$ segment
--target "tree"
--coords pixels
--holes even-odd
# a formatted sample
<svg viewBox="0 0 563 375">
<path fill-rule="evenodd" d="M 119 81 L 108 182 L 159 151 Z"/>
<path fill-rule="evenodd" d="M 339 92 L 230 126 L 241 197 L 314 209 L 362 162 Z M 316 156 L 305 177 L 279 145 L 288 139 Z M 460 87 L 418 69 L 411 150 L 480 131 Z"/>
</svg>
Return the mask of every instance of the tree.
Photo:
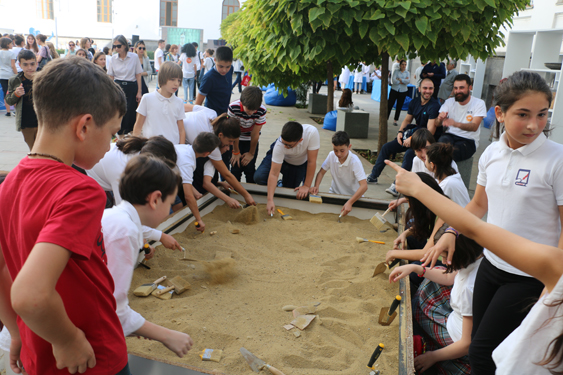
<svg viewBox="0 0 563 375">
<path fill-rule="evenodd" d="M 446 57 L 464 59 L 470 54 L 485 59 L 502 43 L 504 35 L 499 31 L 503 25 L 511 25 L 513 14 L 525 7 L 529 0 L 450 0 L 446 1 L 422 0 L 247 0 L 240 10 L 223 21 L 222 29 L 223 37 L 235 47 L 235 53 L 245 62 L 245 67 L 251 71 L 255 82 L 262 85 L 273 83 L 279 88 L 286 88 L 310 80 L 322 80 L 331 77 L 345 65 L 355 65 L 359 61 L 378 63 L 391 57 L 409 57 L 420 56 L 421 61 L 442 60 Z M 380 109 L 379 128 L 379 150 L 387 141 L 387 107 L 386 85 L 384 85 Z M 329 79 L 329 95 L 327 109 L 332 109 L 333 97 L 332 79 Z M 382 76 L 387 77 L 388 71 L 382 70 Z"/>
</svg>

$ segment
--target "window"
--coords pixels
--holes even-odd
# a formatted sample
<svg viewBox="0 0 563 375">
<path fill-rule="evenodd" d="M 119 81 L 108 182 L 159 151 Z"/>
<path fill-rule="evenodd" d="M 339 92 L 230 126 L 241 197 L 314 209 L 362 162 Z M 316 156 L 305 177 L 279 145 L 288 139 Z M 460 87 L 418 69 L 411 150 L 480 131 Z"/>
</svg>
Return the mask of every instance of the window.
<svg viewBox="0 0 563 375">
<path fill-rule="evenodd" d="M 100 22 L 107 23 L 111 23 L 112 21 L 112 0 L 97 0 L 97 21 Z"/>
<path fill-rule="evenodd" d="M 178 0 L 160 0 L 160 26 L 177 26 L 178 10 Z"/>
<path fill-rule="evenodd" d="M 229 15 L 239 10 L 240 6 L 239 1 L 237 0 L 225 0 L 223 1 L 222 12 L 222 20 L 223 20 Z"/>
<path fill-rule="evenodd" d="M 46 19 L 54 19 L 54 15 L 53 0 L 37 0 L 37 15 L 39 18 Z"/>
</svg>

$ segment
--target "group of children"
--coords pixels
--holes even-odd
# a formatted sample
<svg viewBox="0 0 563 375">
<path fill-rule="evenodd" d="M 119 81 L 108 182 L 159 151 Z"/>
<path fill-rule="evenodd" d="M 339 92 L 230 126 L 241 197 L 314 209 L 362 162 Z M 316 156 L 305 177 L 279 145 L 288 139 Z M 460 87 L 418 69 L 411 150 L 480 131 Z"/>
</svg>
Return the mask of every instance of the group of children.
<svg viewBox="0 0 563 375">
<path fill-rule="evenodd" d="M 563 146 L 546 139 L 548 112 L 552 99 L 550 88 L 538 74 L 520 70 L 499 84 L 495 92 L 496 134 L 499 140 L 490 145 L 481 156 L 475 196 L 463 208 L 466 197 L 447 196 L 437 182 L 452 179 L 453 165 L 442 159 L 442 167 L 433 168 L 432 154 L 443 146 L 429 145 L 426 154 L 426 167 L 432 171 L 437 181 L 423 172 L 407 172 L 393 163 L 385 162 L 397 171 L 396 188 L 407 197 L 413 220 L 407 236 L 415 237 L 424 244 L 411 250 L 391 250 L 386 260 L 403 259 L 420 261 L 393 270 L 389 277 L 392 282 L 404 277 L 424 279 L 413 299 L 415 327 L 427 341 L 429 351 L 414 358 L 416 370 L 425 371 L 432 366 L 443 374 L 554 374 L 563 371 L 562 277 L 563 273 L 561 229 L 563 198 Z M 440 256 L 445 270 L 434 267 Z M 404 243 L 406 238 L 400 238 L 396 244 Z M 480 220 L 486 213 L 488 222 Z"/>
</svg>

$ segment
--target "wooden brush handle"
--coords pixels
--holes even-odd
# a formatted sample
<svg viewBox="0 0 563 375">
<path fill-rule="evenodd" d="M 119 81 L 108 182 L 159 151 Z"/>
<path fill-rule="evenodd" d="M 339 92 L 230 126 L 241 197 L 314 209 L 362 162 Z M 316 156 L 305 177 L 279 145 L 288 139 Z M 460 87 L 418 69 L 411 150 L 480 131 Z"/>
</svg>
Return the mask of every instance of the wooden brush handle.
<svg viewBox="0 0 563 375">
<path fill-rule="evenodd" d="M 383 213 L 382 217 L 383 217 L 389 213 L 391 209 L 391 207 L 390 207 Z"/>
<path fill-rule="evenodd" d="M 158 284 L 164 281 L 165 279 L 166 281 L 167 276 L 164 276 L 154 281 L 153 284 Z"/>
<path fill-rule="evenodd" d="M 274 367 L 270 365 L 266 364 L 266 366 L 272 374 L 277 375 L 285 375 L 284 373 Z"/>
<path fill-rule="evenodd" d="M 155 294 L 160 295 L 161 295 L 175 289 L 175 287 L 174 286 L 171 286 L 167 287 L 163 289 L 161 289 Z"/>
</svg>

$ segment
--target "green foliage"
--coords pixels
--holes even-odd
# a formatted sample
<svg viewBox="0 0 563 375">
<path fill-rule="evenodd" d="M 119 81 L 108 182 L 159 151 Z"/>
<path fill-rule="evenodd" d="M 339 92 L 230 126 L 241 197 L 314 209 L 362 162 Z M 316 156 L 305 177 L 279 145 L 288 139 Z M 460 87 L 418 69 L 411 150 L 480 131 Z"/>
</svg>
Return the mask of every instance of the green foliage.
<svg viewBox="0 0 563 375">
<path fill-rule="evenodd" d="M 296 87 L 303 82 L 311 80 L 325 80 L 327 62 L 331 62 L 336 75 L 344 65 L 354 65 L 359 61 L 379 63 L 382 52 L 388 52 L 391 57 L 411 57 L 418 54 L 422 61 L 441 60 L 447 57 L 465 59 L 469 54 L 483 59 L 492 54 L 495 48 L 503 43 L 499 30 L 504 25 L 511 24 L 513 15 L 527 4 L 528 0 L 450 0 L 446 1 L 420 0 L 246 0 L 240 11 L 232 14 L 224 20 L 221 26 L 222 37 L 234 47 L 235 55 L 239 56 L 253 75 L 253 80 L 260 85 L 275 83 L 277 87 Z"/>
<path fill-rule="evenodd" d="M 147 55 L 150 60 L 154 60 L 154 51 L 146 51 Z"/>
</svg>

